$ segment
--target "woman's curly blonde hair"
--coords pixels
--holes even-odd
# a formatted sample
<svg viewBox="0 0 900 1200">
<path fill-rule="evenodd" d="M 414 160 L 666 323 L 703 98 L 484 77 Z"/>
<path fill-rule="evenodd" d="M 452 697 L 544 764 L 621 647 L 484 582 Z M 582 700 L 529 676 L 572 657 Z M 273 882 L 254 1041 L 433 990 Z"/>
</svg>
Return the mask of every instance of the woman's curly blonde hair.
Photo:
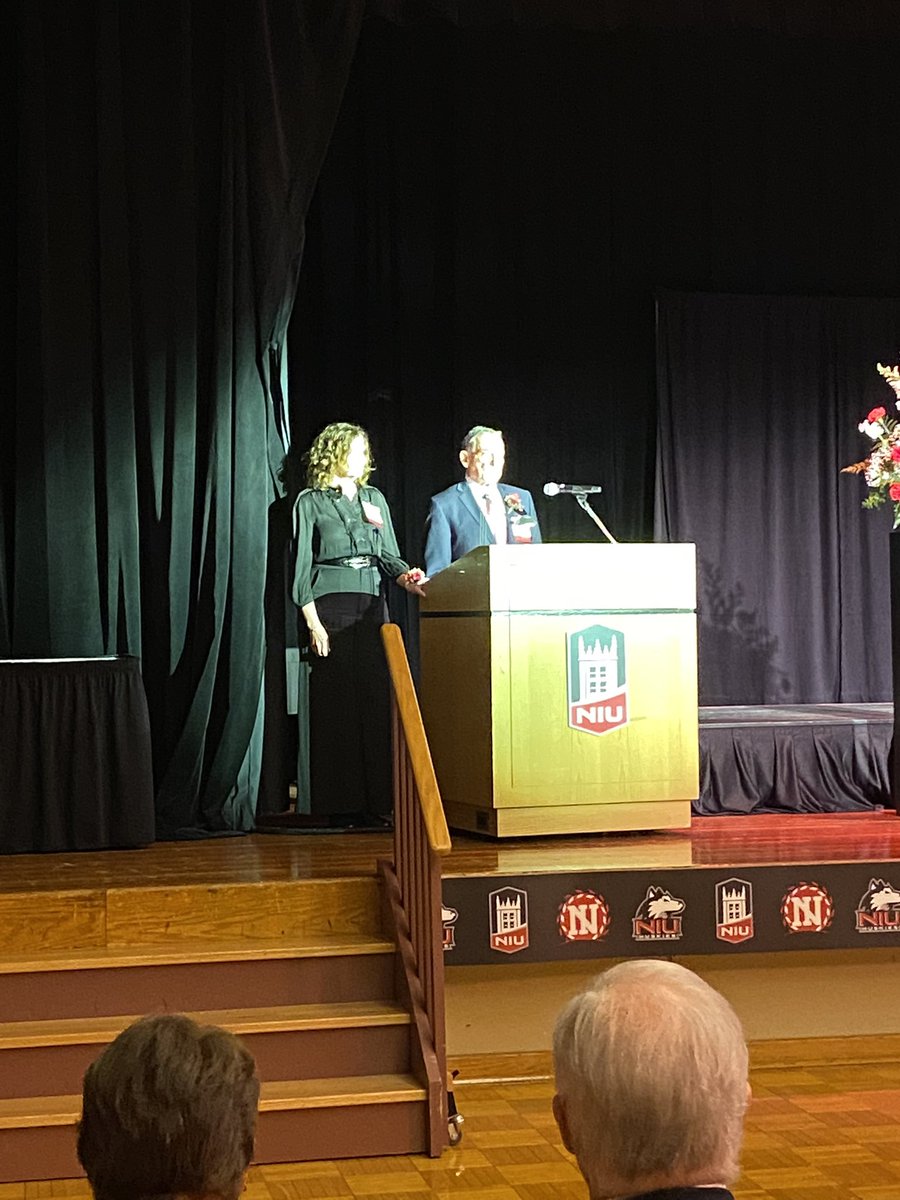
<svg viewBox="0 0 900 1200">
<path fill-rule="evenodd" d="M 307 485 L 311 488 L 323 489 L 330 486 L 334 477 L 344 474 L 351 445 L 360 435 L 365 441 L 367 460 L 365 470 L 357 482 L 362 486 L 366 484 L 374 467 L 368 435 L 360 426 L 345 422 L 336 422 L 329 425 L 317 435 L 305 457 L 307 468 Z"/>
</svg>

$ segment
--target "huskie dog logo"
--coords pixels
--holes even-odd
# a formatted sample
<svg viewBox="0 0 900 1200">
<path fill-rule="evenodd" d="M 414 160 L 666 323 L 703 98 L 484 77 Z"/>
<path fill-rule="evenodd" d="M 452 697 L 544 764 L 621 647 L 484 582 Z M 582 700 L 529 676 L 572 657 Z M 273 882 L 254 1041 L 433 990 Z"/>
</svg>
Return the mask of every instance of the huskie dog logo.
<svg viewBox="0 0 900 1200">
<path fill-rule="evenodd" d="M 505 953 L 511 954 L 527 948 L 529 943 L 527 903 L 527 892 L 521 889 L 507 887 L 490 892 L 488 898 L 491 930 L 490 943 L 492 949 Z"/>
<path fill-rule="evenodd" d="M 596 735 L 601 735 L 628 724 L 628 702 L 625 636 L 621 631 L 600 625 L 592 625 L 567 635 L 567 653 L 568 725 L 574 729 Z"/>
<path fill-rule="evenodd" d="M 644 898 L 638 906 L 632 921 L 632 938 L 638 941 L 654 941 L 677 940 L 682 937 L 682 914 L 686 906 L 683 900 L 674 896 L 667 890 L 661 887 L 650 885 Z"/>
<path fill-rule="evenodd" d="M 455 939 L 455 925 L 458 918 L 458 910 L 445 905 L 442 903 L 441 915 L 442 925 L 442 934 L 443 948 L 444 952 L 454 949 L 456 944 Z"/>
<path fill-rule="evenodd" d="M 579 891 L 568 896 L 560 906 L 557 921 L 560 934 L 566 941 L 597 941 L 605 937 L 609 929 L 611 920 L 609 906 L 602 896 L 589 891 Z"/>
<path fill-rule="evenodd" d="M 799 933 L 812 932 L 821 933 L 831 925 L 834 914 L 834 906 L 831 896 L 825 888 L 813 882 L 809 883 L 803 882 L 789 889 L 782 899 L 781 914 L 784 925 L 790 932 Z"/>
<path fill-rule="evenodd" d="M 737 878 L 731 878 L 716 884 L 716 937 L 730 944 L 737 944 L 754 938 L 753 897 L 751 882 Z"/>
<path fill-rule="evenodd" d="M 856 911 L 856 931 L 860 933 L 883 933 L 900 932 L 900 892 L 891 883 L 879 878 L 872 878 L 866 891 L 860 899 Z"/>
</svg>

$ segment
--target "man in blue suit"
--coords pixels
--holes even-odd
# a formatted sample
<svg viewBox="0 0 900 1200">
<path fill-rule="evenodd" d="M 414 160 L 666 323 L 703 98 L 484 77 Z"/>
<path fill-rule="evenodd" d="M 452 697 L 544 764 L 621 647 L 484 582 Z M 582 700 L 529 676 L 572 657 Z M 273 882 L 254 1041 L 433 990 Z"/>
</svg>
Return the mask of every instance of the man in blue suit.
<svg viewBox="0 0 900 1200">
<path fill-rule="evenodd" d="M 541 542 L 541 535 L 532 497 L 529 491 L 500 483 L 505 461 L 505 447 L 502 431 L 478 425 L 467 433 L 459 453 L 460 461 L 465 471 L 465 479 L 432 497 L 426 527 L 425 572 L 430 577 L 478 546 L 494 544 L 529 544 Z"/>
</svg>

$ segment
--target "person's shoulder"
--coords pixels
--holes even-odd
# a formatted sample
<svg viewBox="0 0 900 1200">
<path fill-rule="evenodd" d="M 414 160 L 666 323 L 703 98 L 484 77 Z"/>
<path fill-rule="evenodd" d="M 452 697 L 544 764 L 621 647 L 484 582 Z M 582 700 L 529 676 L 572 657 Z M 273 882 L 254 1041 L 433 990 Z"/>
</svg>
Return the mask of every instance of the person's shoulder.
<svg viewBox="0 0 900 1200">
<path fill-rule="evenodd" d="M 532 493 L 527 489 L 509 484 L 500 484 L 499 487 L 502 495 L 517 494 L 521 499 L 526 497 L 530 500 L 533 500 Z"/>
<path fill-rule="evenodd" d="M 431 497 L 431 503 L 439 505 L 459 495 L 465 484 L 460 482 L 453 484 Z"/>
<path fill-rule="evenodd" d="M 367 484 L 360 487 L 359 492 L 361 499 L 371 503 L 387 503 L 385 496 L 378 488 L 371 484 Z"/>
</svg>

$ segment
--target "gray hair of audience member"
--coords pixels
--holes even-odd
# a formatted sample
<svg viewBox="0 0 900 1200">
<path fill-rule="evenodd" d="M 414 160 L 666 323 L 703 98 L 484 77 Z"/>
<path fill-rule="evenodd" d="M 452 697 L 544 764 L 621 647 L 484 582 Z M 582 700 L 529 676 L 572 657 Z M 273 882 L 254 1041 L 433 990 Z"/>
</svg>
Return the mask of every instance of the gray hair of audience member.
<svg viewBox="0 0 900 1200">
<path fill-rule="evenodd" d="M 97 1200 L 160 1200 L 180 1194 L 237 1200 L 253 1152 L 259 1088 L 253 1057 L 234 1035 L 214 1026 L 202 1026 L 182 1015 L 170 1014 L 143 1018 L 125 1029 L 88 1068 L 83 1080 L 83 1110 L 78 1129 L 78 1156 Z"/>
<path fill-rule="evenodd" d="M 729 1183 L 737 1177 L 744 1116 L 749 1097 L 747 1046 L 738 1017 L 723 997 L 688 969 L 665 961 L 635 960 L 612 967 L 567 1005 L 556 1022 L 553 1047 L 557 1094 L 553 1106 L 566 1145 L 576 1157 L 593 1196 L 622 1195 L 656 1188 Z"/>
<path fill-rule="evenodd" d="M 461 451 L 471 451 L 476 448 L 482 436 L 489 434 L 503 436 L 502 431 L 496 428 L 480 425 L 471 428 L 465 435 L 460 445 Z"/>
</svg>

